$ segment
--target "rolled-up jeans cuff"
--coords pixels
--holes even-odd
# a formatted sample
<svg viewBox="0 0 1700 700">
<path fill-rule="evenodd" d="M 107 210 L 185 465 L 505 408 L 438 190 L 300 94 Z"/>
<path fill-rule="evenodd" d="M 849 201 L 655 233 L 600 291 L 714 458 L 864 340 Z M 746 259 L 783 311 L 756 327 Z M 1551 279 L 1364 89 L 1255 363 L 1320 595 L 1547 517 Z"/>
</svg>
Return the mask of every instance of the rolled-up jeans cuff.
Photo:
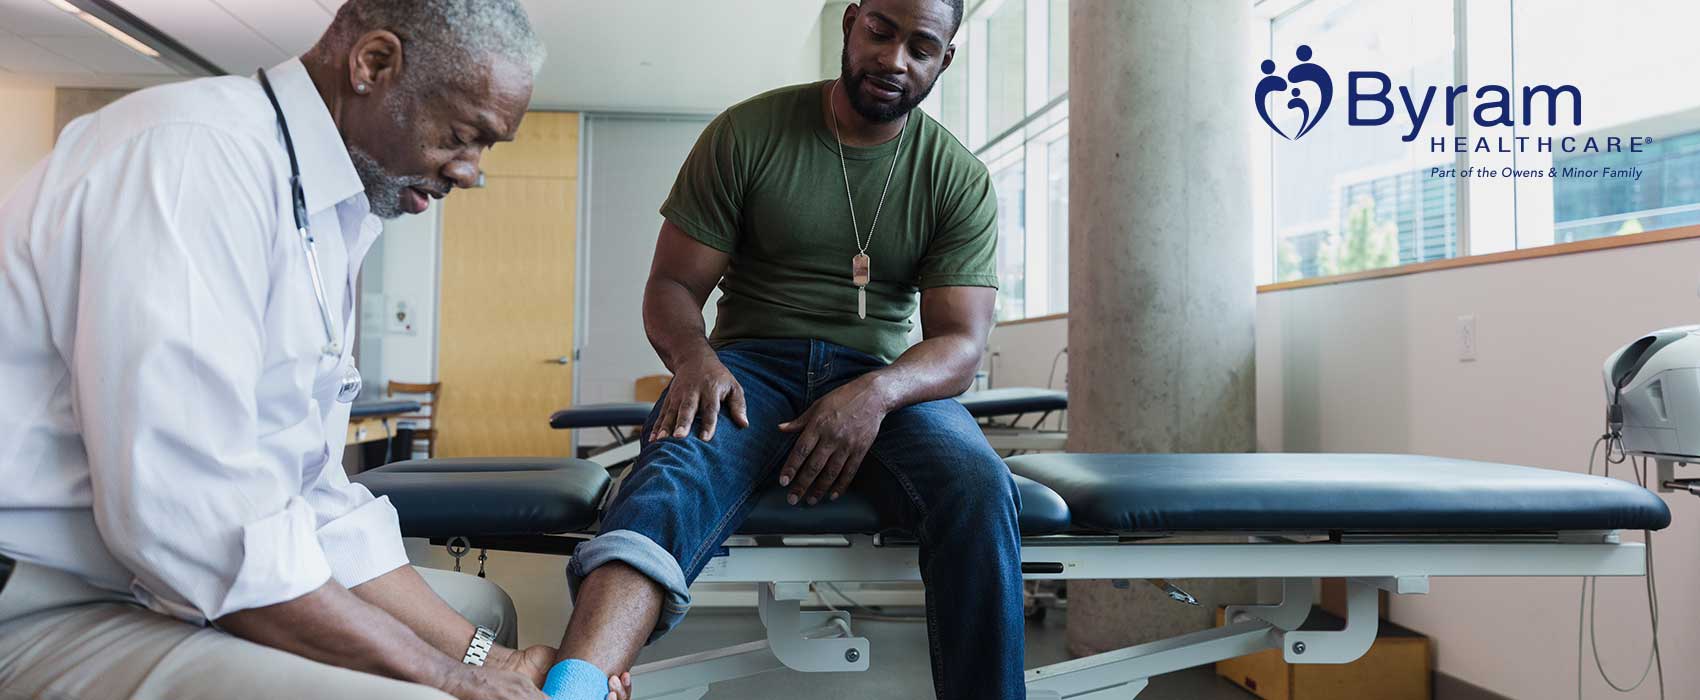
<svg viewBox="0 0 1700 700">
<path fill-rule="evenodd" d="M 658 640 L 683 620 L 691 604 L 691 596 L 682 570 L 673 555 L 645 535 L 632 530 L 616 530 L 601 534 L 576 548 L 567 568 L 567 576 L 570 594 L 576 602 L 579 587 L 587 576 L 602 565 L 615 561 L 623 562 L 665 588 L 661 612 L 655 628 L 645 643 L 650 644 Z"/>
</svg>

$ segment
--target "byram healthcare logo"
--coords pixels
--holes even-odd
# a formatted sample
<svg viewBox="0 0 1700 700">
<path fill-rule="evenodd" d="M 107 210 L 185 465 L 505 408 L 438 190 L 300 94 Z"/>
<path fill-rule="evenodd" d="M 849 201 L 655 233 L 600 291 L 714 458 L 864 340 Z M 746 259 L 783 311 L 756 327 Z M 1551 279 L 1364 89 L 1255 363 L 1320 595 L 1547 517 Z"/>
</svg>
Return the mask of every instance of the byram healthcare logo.
<svg viewBox="0 0 1700 700">
<path fill-rule="evenodd" d="M 1424 124 L 1431 126 L 1427 140 L 1432 153 L 1490 152 L 1515 153 L 1641 152 L 1653 139 L 1645 136 L 1622 136 L 1581 133 L 1583 124 L 1583 95 L 1580 88 L 1572 84 L 1511 86 L 1489 83 L 1471 89 L 1470 85 L 1395 85 L 1387 73 L 1374 70 L 1346 71 L 1343 89 L 1348 127 L 1374 127 L 1390 124 L 1399 116 L 1402 142 L 1412 142 L 1424 134 Z M 1261 76 L 1253 92 L 1257 114 L 1273 132 L 1288 140 L 1298 140 L 1313 130 L 1328 112 L 1336 90 L 1329 72 L 1313 61 L 1314 51 L 1310 45 L 1299 45 L 1294 54 L 1298 62 L 1283 74 L 1274 60 L 1260 61 Z M 1469 135 L 1435 135 L 1434 122 L 1450 127 L 1468 119 Z M 1541 135 L 1542 121 L 1545 127 L 1561 128 L 1576 135 Z M 1271 107 L 1284 101 L 1285 111 Z"/>
<path fill-rule="evenodd" d="M 1278 65 L 1272 60 L 1263 60 L 1260 66 L 1263 77 L 1256 86 L 1255 102 L 1259 115 L 1274 132 L 1290 140 L 1301 138 L 1317 124 L 1329 107 L 1333 92 L 1332 80 L 1327 72 L 1317 64 L 1309 62 L 1314 52 L 1308 45 L 1300 45 L 1296 51 L 1296 57 L 1301 62 L 1290 69 L 1284 78 L 1275 74 Z M 1291 94 L 1285 106 L 1300 113 L 1299 123 L 1293 135 L 1286 134 L 1271 117 L 1268 110 L 1268 97 L 1275 93 Z M 1298 84 L 1306 82 L 1314 84 L 1319 97 L 1314 108 L 1304 97 Z"/>
</svg>

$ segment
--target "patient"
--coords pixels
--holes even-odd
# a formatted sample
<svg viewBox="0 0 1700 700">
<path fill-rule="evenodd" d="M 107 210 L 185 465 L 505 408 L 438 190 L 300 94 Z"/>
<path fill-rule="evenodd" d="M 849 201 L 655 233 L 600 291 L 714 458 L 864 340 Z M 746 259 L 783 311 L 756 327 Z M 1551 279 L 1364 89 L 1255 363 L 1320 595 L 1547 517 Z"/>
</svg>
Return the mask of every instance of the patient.
<svg viewBox="0 0 1700 700">
<path fill-rule="evenodd" d="M 888 520 L 919 536 L 935 694 L 940 698 L 1023 698 L 1023 637 L 1017 495 L 1008 470 L 954 396 L 967 389 L 981 360 L 995 301 L 996 200 L 986 168 L 934 119 L 915 109 L 951 62 L 962 0 L 868 0 L 845 10 L 842 71 L 836 80 L 777 89 L 732 107 L 707 125 L 660 210 L 664 218 L 642 311 L 649 340 L 676 377 L 644 427 L 646 443 L 632 474 L 606 512 L 599 537 L 579 547 L 568 571 L 577 603 L 546 691 L 556 698 L 601 698 L 609 674 L 627 670 L 641 647 L 678 625 L 691 603 L 687 588 L 767 489 L 783 488 L 805 522 L 809 507 L 856 490 L 875 500 Z M 705 334 L 701 309 L 717 282 L 723 293 L 713 334 Z M 907 348 L 918 293 L 924 340 Z"/>
</svg>

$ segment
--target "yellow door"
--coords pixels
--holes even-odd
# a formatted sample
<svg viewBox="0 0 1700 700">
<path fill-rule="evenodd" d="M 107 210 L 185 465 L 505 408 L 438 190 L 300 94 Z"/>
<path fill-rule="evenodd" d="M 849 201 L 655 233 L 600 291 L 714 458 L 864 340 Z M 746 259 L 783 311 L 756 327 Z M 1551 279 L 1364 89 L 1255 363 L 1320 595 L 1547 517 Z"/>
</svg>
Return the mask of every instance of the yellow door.
<svg viewBox="0 0 1700 700">
<path fill-rule="evenodd" d="M 548 428 L 548 415 L 570 404 L 573 348 L 577 197 L 578 114 L 568 113 L 529 113 L 513 143 L 498 145 L 484 157 L 485 187 L 456 193 L 443 201 L 439 335 L 440 422 L 437 427 L 437 456 L 569 456 L 568 435 Z"/>
</svg>

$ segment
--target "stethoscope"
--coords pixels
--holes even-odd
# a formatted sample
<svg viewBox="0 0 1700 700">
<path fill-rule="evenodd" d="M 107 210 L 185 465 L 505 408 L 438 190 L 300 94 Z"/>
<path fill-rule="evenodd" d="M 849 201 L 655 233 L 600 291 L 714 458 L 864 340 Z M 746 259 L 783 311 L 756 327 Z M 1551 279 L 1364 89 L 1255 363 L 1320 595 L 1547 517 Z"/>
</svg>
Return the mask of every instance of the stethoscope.
<svg viewBox="0 0 1700 700">
<path fill-rule="evenodd" d="M 313 289 L 327 341 L 320 351 L 323 356 L 335 358 L 340 362 L 343 349 L 324 287 L 315 245 L 316 241 L 308 226 L 308 217 L 300 171 L 286 119 L 264 70 L 260 68 L 257 73 L 259 82 L 274 110 L 282 134 L 291 172 L 290 181 L 294 220 L 305 255 Z M 357 368 L 350 364 L 344 371 L 337 397 L 337 402 L 350 403 L 358 396 L 362 387 L 362 380 Z"/>
</svg>

